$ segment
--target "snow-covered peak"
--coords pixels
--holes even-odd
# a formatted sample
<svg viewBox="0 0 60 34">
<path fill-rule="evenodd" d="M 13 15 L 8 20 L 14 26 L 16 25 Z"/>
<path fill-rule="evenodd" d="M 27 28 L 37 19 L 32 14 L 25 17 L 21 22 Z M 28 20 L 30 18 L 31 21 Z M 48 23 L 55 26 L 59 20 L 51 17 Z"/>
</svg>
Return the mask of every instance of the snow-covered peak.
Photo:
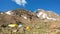
<svg viewBox="0 0 60 34">
<path fill-rule="evenodd" d="M 58 20 L 58 19 L 51 17 L 48 16 L 48 14 L 40 11 L 39 13 L 38 11 L 37 15 L 36 13 L 37 17 L 41 18 L 42 16 L 43 19 L 54 20 Z"/>
<path fill-rule="evenodd" d="M 46 18 L 47 15 L 45 13 L 41 12 L 39 12 L 38 14 L 37 12 L 37 17 L 41 17 Z"/>
<path fill-rule="evenodd" d="M 4 13 L 7 13 L 5 14 L 12 15 L 12 12 L 10 11 L 8 11 Z"/>
</svg>

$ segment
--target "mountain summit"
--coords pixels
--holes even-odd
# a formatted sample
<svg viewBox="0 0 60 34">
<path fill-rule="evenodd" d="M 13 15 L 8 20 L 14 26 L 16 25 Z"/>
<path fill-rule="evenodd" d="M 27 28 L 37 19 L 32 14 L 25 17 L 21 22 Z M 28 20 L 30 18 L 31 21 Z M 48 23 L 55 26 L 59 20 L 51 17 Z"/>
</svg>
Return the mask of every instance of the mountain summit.
<svg viewBox="0 0 60 34">
<path fill-rule="evenodd" d="M 51 11 L 47 11 L 42 9 L 38 9 L 36 15 L 37 13 L 37 17 L 45 19 L 45 18 L 49 20 L 59 20 L 60 18 L 60 16 L 57 14 Z"/>
<path fill-rule="evenodd" d="M 7 34 L 10 34 L 12 32 L 12 33 L 16 33 L 16 32 L 20 34 L 20 33 L 23 34 L 24 33 L 24 34 L 55 34 L 58 33 L 60 31 L 60 23 L 59 22 L 60 22 L 60 15 L 57 14 L 51 11 L 47 11 L 47 10 L 39 9 L 36 12 L 32 12 L 33 11 L 25 10 L 25 9 L 16 9 L 16 10 L 10 10 L 10 11 L 6 11 L 6 12 L 0 12 L 0 32 L 1 34 L 6 34 L 7 33 Z M 9 25 L 9 24 L 14 24 L 14 25 Z M 16 25 L 16 28 L 14 27 L 13 26 Z M 16 24 L 18 24 L 18 28 Z M 12 26 L 13 28 L 9 27 Z M 30 31 L 27 31 L 27 30 L 30 30 Z M 20 24 L 20 25 L 19 25 Z M 9 26 L 8 25 L 9 25 Z M 6 31 L 6 32 L 5 32 Z M 9 32 L 10 32 L 10 33 Z"/>
</svg>

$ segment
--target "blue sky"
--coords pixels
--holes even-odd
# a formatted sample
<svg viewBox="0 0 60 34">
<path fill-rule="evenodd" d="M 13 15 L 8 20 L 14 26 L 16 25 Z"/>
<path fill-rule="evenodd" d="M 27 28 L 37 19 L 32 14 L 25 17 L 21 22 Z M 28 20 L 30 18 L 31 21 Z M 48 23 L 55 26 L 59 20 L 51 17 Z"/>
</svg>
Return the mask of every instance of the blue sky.
<svg viewBox="0 0 60 34">
<path fill-rule="evenodd" d="M 0 0 L 0 13 L 2 11 L 13 10 L 19 8 L 21 8 L 34 11 L 37 9 L 41 9 L 53 11 L 59 14 L 60 14 L 60 0 L 23 0 L 24 1 L 26 2 L 22 2 L 18 3 L 14 0 Z M 22 0 L 21 0 L 21 1 L 22 1 Z"/>
</svg>

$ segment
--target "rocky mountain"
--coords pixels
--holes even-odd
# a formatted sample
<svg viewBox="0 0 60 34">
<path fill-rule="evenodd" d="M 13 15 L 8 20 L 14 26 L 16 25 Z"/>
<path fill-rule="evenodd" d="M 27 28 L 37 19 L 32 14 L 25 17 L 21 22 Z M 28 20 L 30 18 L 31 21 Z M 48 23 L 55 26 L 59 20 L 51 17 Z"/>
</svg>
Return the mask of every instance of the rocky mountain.
<svg viewBox="0 0 60 34">
<path fill-rule="evenodd" d="M 54 11 L 49 11 L 41 9 L 36 10 L 36 12 L 28 11 L 30 10 L 21 9 L 17 9 L 15 10 L 6 11 L 4 12 L 0 12 L 0 33 L 3 34 L 11 34 L 11 33 L 15 34 L 19 33 L 17 34 L 56 34 L 60 33 L 60 15 L 53 12 Z M 15 28 L 11 28 L 7 25 L 12 24 L 18 24 L 16 23 L 20 24 L 19 23 L 22 25 L 19 25 L 19 26 L 23 25 L 21 26 L 23 27 L 16 27 L 18 28 L 13 27 Z M 31 27 L 30 28 L 30 30 L 28 32 L 26 29 L 27 26 Z M 22 23 L 23 24 L 21 24 L 21 23 Z M 5 31 L 6 31 L 6 32 L 5 33 Z"/>
</svg>

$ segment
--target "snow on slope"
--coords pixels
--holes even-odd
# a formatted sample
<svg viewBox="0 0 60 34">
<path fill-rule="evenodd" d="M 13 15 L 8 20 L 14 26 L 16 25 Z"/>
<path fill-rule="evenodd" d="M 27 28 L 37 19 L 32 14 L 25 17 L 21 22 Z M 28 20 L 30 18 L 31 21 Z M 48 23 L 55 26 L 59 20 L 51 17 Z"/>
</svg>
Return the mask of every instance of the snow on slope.
<svg viewBox="0 0 60 34">
<path fill-rule="evenodd" d="M 20 16 L 23 17 L 25 19 L 27 19 L 27 17 L 23 15 Z"/>
<path fill-rule="evenodd" d="M 47 14 L 43 12 L 44 10 L 40 12 L 39 12 L 35 15 L 38 15 L 36 16 L 40 18 L 41 16 L 43 19 L 47 18 L 45 19 L 52 20 L 58 20 L 58 19 L 50 17 L 49 18 Z M 39 8 L 39 10 L 40 10 L 40 9 Z"/>
<path fill-rule="evenodd" d="M 36 14 L 38 15 L 36 16 L 41 17 L 46 18 L 47 15 L 45 13 L 41 12 Z M 42 15 L 43 16 L 41 16 L 41 15 Z"/>
<path fill-rule="evenodd" d="M 5 14 L 12 15 L 12 12 L 10 11 L 8 11 L 4 13 L 7 13 Z"/>
<path fill-rule="evenodd" d="M 3 12 L 0 13 L 1 14 L 3 14 Z"/>
</svg>

